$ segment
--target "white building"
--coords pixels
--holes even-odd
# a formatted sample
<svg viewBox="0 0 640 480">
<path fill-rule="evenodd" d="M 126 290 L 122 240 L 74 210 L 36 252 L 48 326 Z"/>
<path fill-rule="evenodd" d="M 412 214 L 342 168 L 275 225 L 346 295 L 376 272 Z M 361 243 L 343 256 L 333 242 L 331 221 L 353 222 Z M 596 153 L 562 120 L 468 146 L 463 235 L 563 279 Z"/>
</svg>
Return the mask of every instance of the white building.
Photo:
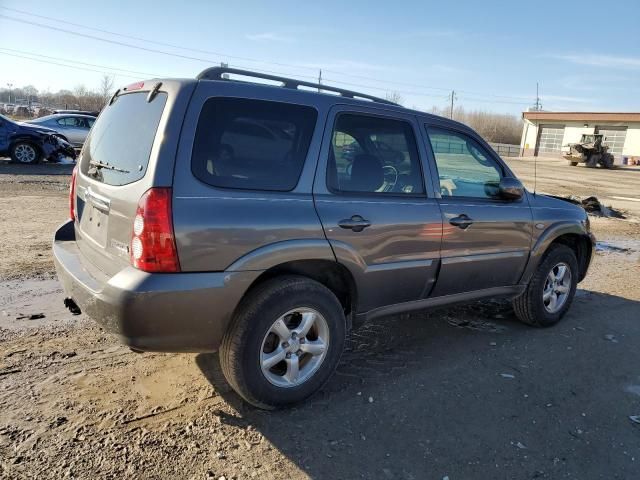
<svg viewBox="0 0 640 480">
<path fill-rule="evenodd" d="M 546 155 L 555 156 L 560 155 L 569 143 L 576 143 L 580 141 L 582 134 L 590 134 L 599 133 L 604 135 L 603 143 L 609 145 L 609 151 L 617 157 L 624 156 L 640 156 L 640 113 L 569 112 L 528 111 L 523 113 L 524 126 L 520 145 L 523 156 L 538 155 L 542 156 Z"/>
</svg>

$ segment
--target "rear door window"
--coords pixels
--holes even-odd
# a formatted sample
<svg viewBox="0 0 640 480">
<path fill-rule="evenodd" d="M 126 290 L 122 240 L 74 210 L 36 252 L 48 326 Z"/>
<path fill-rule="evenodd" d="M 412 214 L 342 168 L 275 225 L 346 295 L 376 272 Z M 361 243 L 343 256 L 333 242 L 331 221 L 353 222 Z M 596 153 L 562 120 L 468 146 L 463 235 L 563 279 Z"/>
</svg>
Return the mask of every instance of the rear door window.
<svg viewBox="0 0 640 480">
<path fill-rule="evenodd" d="M 205 102 L 197 126 L 192 156 L 192 171 L 197 178 L 206 183 L 218 187 L 262 190 L 289 191 L 296 187 L 306 157 L 317 117 L 317 111 L 310 107 L 278 102 L 231 98 L 211 98 Z"/>
<path fill-rule="evenodd" d="M 146 100 L 148 92 L 138 92 L 117 96 L 112 104 L 104 109 L 96 121 L 84 145 L 81 166 L 81 171 L 95 180 L 111 185 L 124 185 L 137 181 L 145 176 L 151 151 L 159 124 L 167 99 L 167 93 L 159 92 L 150 103 Z"/>
<path fill-rule="evenodd" d="M 414 132 L 410 123 L 401 120 L 358 114 L 339 114 L 335 124 L 332 139 L 332 148 L 329 153 L 327 180 L 328 188 L 335 192 L 360 192 L 399 195 L 420 195 L 424 193 L 423 179 Z"/>
</svg>

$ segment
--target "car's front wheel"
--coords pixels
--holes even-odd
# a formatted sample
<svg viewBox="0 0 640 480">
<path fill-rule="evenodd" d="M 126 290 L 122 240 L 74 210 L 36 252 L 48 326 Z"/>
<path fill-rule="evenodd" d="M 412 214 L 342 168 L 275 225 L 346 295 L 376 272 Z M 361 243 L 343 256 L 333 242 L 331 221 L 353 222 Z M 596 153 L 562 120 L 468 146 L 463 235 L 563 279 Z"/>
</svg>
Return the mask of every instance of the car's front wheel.
<svg viewBox="0 0 640 480">
<path fill-rule="evenodd" d="M 40 159 L 41 155 L 40 150 L 34 145 L 28 142 L 17 142 L 11 149 L 10 155 L 12 162 L 16 163 L 29 164 L 37 163 Z"/>
<path fill-rule="evenodd" d="M 288 406 L 306 399 L 322 387 L 334 372 L 344 348 L 346 325 L 344 311 L 336 296 L 323 285 L 308 278 L 296 276 L 274 278 L 258 286 L 244 299 L 223 340 L 220 350 L 220 361 L 223 373 L 231 386 L 248 402 L 257 407 L 271 409 Z"/>
<path fill-rule="evenodd" d="M 530 325 L 541 327 L 551 326 L 559 322 L 568 310 L 573 300 L 577 286 L 578 274 L 578 265 L 574 251 L 565 245 L 553 244 L 549 249 L 530 281 L 525 292 L 513 301 L 514 310 L 520 320 Z"/>
</svg>

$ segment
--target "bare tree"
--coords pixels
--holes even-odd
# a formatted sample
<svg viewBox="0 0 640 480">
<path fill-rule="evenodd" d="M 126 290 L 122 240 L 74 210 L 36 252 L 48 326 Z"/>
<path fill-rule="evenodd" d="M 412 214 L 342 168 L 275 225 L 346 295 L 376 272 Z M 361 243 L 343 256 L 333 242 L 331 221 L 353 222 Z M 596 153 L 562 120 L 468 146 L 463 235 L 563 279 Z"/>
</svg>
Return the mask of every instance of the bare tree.
<svg viewBox="0 0 640 480">
<path fill-rule="evenodd" d="M 99 89 L 99 94 L 102 99 L 102 105 L 104 106 L 110 99 L 112 95 L 114 86 L 114 77 L 106 74 L 102 77 Z"/>
<path fill-rule="evenodd" d="M 401 105 L 403 104 L 403 98 L 398 91 L 391 91 L 391 92 L 387 92 L 385 96 L 385 99 L 391 102 Z"/>
<path fill-rule="evenodd" d="M 478 110 L 471 111 L 467 111 L 461 106 L 457 106 L 454 111 L 454 119 L 468 125 L 478 132 L 484 139 L 490 142 L 510 144 L 518 144 L 520 140 L 522 128 L 522 120 L 518 117 L 514 115 L 496 113 Z M 432 113 L 449 118 L 449 107 L 440 108 L 433 106 Z"/>
</svg>

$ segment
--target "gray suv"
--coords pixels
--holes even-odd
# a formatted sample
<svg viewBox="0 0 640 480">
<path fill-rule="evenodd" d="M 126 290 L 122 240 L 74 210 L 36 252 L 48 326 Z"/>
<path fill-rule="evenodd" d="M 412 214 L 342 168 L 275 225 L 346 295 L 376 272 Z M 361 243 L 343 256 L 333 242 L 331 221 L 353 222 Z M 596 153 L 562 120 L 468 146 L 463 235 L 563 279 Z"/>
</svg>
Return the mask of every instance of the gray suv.
<svg viewBox="0 0 640 480">
<path fill-rule="evenodd" d="M 70 186 L 70 219 L 56 231 L 53 247 L 57 271 L 67 293 L 66 304 L 75 314 L 82 310 L 136 351 L 219 352 L 222 369 L 229 383 L 247 402 L 262 408 L 277 408 L 304 400 L 323 386 L 338 364 L 348 331 L 360 322 L 381 316 L 492 297 L 512 298 L 517 317 L 531 325 L 545 327 L 557 323 L 570 307 L 577 285 L 585 277 L 595 247 L 585 210 L 559 199 L 529 193 L 481 137 L 465 125 L 356 92 L 236 69 L 210 68 L 194 79 L 166 79 L 141 82 L 119 90 L 98 118 L 84 146 Z"/>
</svg>

